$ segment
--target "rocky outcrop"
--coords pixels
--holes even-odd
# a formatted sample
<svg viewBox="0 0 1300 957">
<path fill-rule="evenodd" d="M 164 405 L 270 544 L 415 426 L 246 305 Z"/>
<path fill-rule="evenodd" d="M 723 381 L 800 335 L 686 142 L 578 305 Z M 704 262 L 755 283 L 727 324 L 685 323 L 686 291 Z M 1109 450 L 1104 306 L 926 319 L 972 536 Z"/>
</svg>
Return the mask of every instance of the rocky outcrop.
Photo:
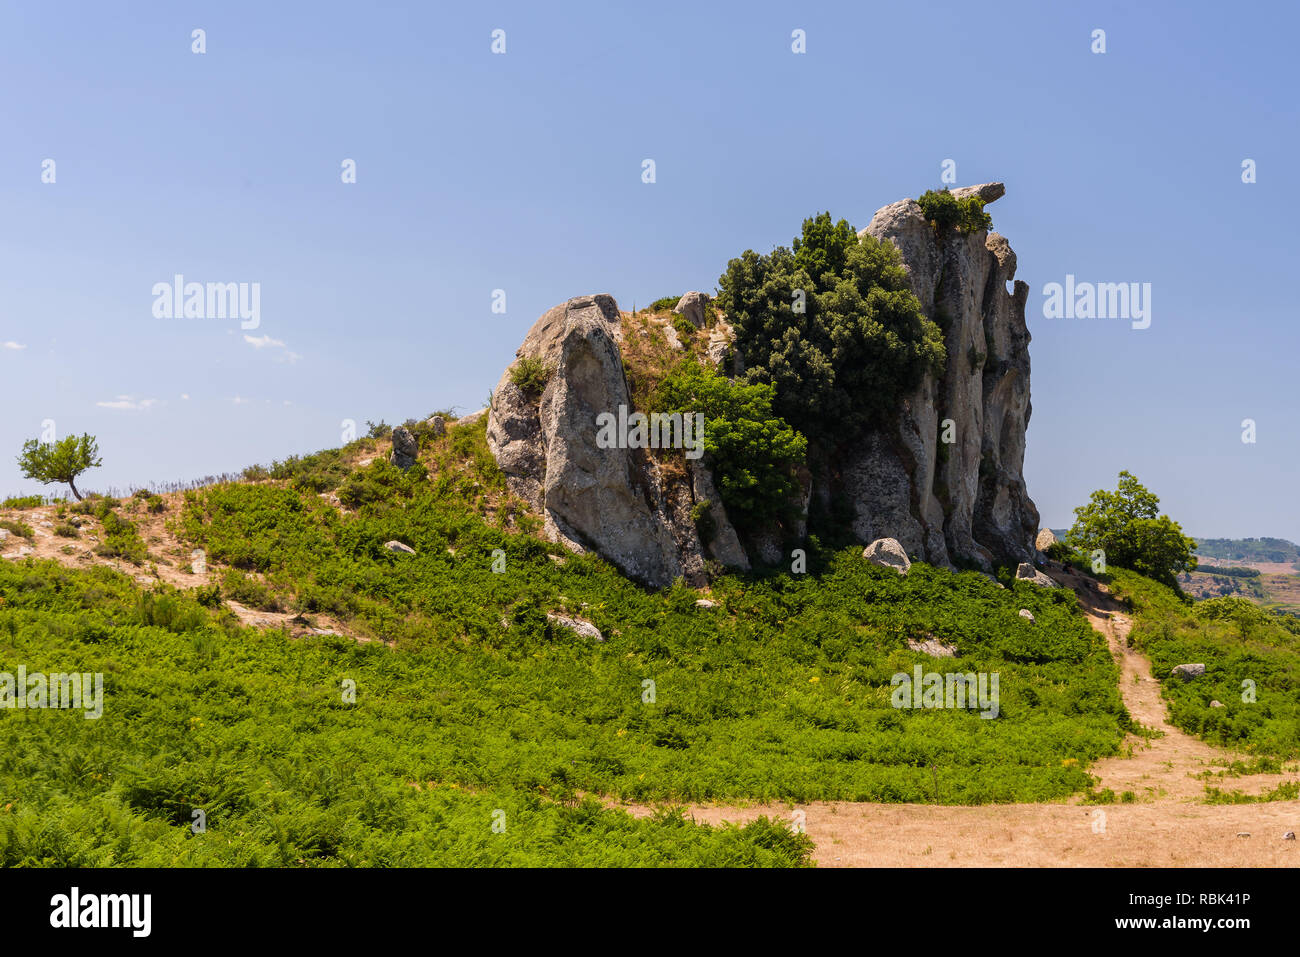
<svg viewBox="0 0 1300 957">
<path fill-rule="evenodd" d="M 844 490 L 855 508 L 854 531 L 863 542 L 886 535 L 897 538 L 912 557 L 948 567 L 959 560 L 989 570 L 994 564 L 1032 560 L 1039 515 L 1026 490 L 1022 471 L 1026 429 L 1030 414 L 1028 333 L 1024 313 L 1029 286 L 1014 279 L 1017 258 L 1004 237 L 994 232 L 937 236 L 914 200 L 909 199 L 881 208 L 861 233 L 892 242 L 898 248 L 923 312 L 943 329 L 948 360 L 942 377 L 927 376 L 902 403 L 896 426 L 870 436 L 843 463 Z M 1001 183 L 952 190 L 959 197 L 975 194 L 990 202 L 1005 194 Z"/>
<path fill-rule="evenodd" d="M 391 464 L 403 470 L 408 469 L 415 465 L 417 460 L 418 444 L 413 434 L 406 428 L 401 425 L 393 429 L 391 437 L 392 447 L 390 458 Z"/>
<path fill-rule="evenodd" d="M 880 209 L 861 234 L 896 245 L 923 312 L 943 329 L 947 358 L 943 373 L 926 375 L 911 393 L 900 398 L 897 417 L 886 427 L 828 451 L 801 473 L 795 520 L 780 528 L 734 528 L 726 517 L 707 462 L 688 460 L 684 469 L 643 448 L 598 448 L 596 416 L 632 406 L 621 354 L 622 327 L 618 307 L 609 295 L 578 297 L 545 312 L 528 333 L 516 355 L 540 360 L 552 372 L 540 394 L 523 392 L 504 371 L 488 412 L 487 441 L 511 488 L 544 516 L 546 535 L 574 550 L 592 549 L 641 582 L 659 587 L 679 578 L 702 584 L 709 559 L 734 568 L 780 563 L 806 534 L 810 508 L 826 515 L 831 504 L 848 505 L 851 532 L 860 543 L 872 543 L 867 556 L 905 572 L 911 560 L 990 571 L 997 565 L 1034 562 L 1039 515 L 1026 490 L 1022 469 L 1030 414 L 1028 333 L 1025 318 L 1028 284 L 1015 280 L 1016 256 L 1003 236 L 985 232 L 937 234 L 910 198 Z M 732 345 L 732 330 L 705 294 L 684 295 L 673 311 L 708 331 L 708 360 L 728 376 L 743 373 L 743 361 Z M 991 202 L 1005 194 L 1002 184 L 990 183 L 951 191 Z M 1056 584 L 1030 566 L 1029 580 L 1054 588 Z"/>
<path fill-rule="evenodd" d="M 1189 681 L 1206 673 L 1206 666 L 1202 663 L 1186 663 L 1175 666 L 1170 670 L 1171 677 L 1177 677 L 1185 682 Z"/>
<path fill-rule="evenodd" d="M 709 295 L 696 291 L 690 291 L 681 297 L 673 310 L 675 314 L 683 316 L 697 329 L 705 328 L 708 319 L 713 310 Z"/>
<path fill-rule="evenodd" d="M 705 557 L 746 567 L 747 561 L 707 476 L 673 476 L 645 448 L 599 446 L 597 416 L 630 410 L 631 402 L 619 348 L 619 312 L 613 297 L 598 295 L 573 299 L 544 313 L 527 335 L 516 355 L 538 359 L 554 370 L 540 396 L 527 394 L 512 382 L 508 368 L 497 385 L 489 415 L 487 441 L 512 491 L 529 501 L 545 518 L 545 535 L 575 551 L 594 550 L 637 581 L 663 587 L 679 577 L 694 585 L 706 582 Z M 719 532 L 707 548 L 700 538 L 692 512 L 701 501 L 711 501 L 710 511 Z"/>
</svg>

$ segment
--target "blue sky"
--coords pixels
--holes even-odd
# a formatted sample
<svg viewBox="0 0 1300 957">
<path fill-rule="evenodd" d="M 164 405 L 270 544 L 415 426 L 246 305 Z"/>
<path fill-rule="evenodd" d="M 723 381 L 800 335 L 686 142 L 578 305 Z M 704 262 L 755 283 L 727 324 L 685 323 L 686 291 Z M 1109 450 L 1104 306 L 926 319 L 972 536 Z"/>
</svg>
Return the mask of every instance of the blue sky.
<svg viewBox="0 0 1300 957">
<path fill-rule="evenodd" d="M 1293 5 L 961 3 L 508 4 L 6 3 L 0 17 L 0 494 L 51 489 L 22 480 L 13 457 L 52 418 L 59 434 L 97 434 L 105 464 L 82 481 L 89 489 L 193 478 L 339 444 L 343 419 L 398 421 L 446 407 L 479 408 L 528 327 L 543 310 L 574 295 L 608 291 L 626 308 L 690 289 L 711 290 L 730 256 L 789 243 L 804 217 L 825 209 L 861 228 L 880 206 L 938 185 L 942 161 L 955 159 L 959 185 L 1002 180 L 1008 195 L 989 208 L 1029 283 L 1033 402 L 1025 473 L 1046 525 L 1069 524 L 1072 508 L 1127 467 L 1162 497 L 1162 505 L 1194 535 L 1300 537 L 1293 487 L 1300 468 L 1296 227 L 1289 165 L 1300 153 L 1293 51 L 1300 20 Z M 1138 331 L 1122 320 L 1043 319 L 1041 288 L 1069 274 L 1086 281 L 1152 283 L 1152 326 Z M 154 318 L 152 286 L 180 272 L 189 280 L 261 283 L 261 327 L 246 333 L 235 320 Z M 506 30 L 506 55 L 491 54 L 491 32 Z M 792 30 L 806 30 L 807 53 L 791 53 Z M 1107 53 L 1090 52 L 1092 30 L 1105 29 Z M 1258 182 L 1241 183 L 1243 159 L 1256 160 Z M 491 313 L 492 290 L 506 290 L 506 314 Z M 1244 418 L 1257 421 L 1257 442 L 1240 441 Z M 341 183 L 343 160 L 356 160 L 357 183 Z M 656 160 L 656 183 L 640 181 L 644 158 Z M 206 54 L 191 52 L 193 29 L 206 31 Z M 56 183 L 41 182 L 43 160 L 55 159 Z"/>
</svg>

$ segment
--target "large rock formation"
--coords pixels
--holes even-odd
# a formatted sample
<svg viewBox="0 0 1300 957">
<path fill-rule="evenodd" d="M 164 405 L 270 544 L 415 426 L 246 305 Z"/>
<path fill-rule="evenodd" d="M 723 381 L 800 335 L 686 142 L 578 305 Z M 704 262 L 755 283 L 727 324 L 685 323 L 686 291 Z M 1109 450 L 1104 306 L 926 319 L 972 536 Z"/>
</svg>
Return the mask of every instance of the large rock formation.
<svg viewBox="0 0 1300 957">
<path fill-rule="evenodd" d="M 943 329 L 948 362 L 941 378 L 927 375 L 914 392 L 903 400 L 896 427 L 870 436 L 842 461 L 843 492 L 854 507 L 853 531 L 862 542 L 885 536 L 897 538 L 912 557 L 945 566 L 961 560 L 988 570 L 995 564 L 1032 560 L 1039 515 L 1026 490 L 1022 470 L 1030 407 L 1028 333 L 1024 313 L 1029 287 L 1021 280 L 1008 292 L 1016 270 L 1016 257 L 1004 236 L 982 232 L 937 236 L 914 200 L 908 199 L 881 208 L 861 233 L 892 242 L 898 248 L 923 312 Z M 974 194 L 990 203 L 1005 194 L 1001 183 L 951 190 L 959 198 Z"/>
<path fill-rule="evenodd" d="M 1022 473 L 1026 428 L 1030 416 L 1028 334 L 1024 313 L 1029 286 L 1013 281 L 1017 260 L 1006 239 L 995 233 L 936 235 L 913 199 L 882 207 L 862 232 L 898 247 L 923 312 L 943 328 L 948 361 L 941 377 L 928 374 L 911 394 L 902 398 L 896 422 L 830 453 L 815 474 L 800 470 L 801 510 L 839 498 L 850 506 L 852 533 L 862 544 L 894 538 L 909 557 L 939 565 L 972 564 L 984 569 L 1034 560 L 1038 513 L 1027 493 Z M 680 577 L 695 585 L 705 581 L 705 558 L 745 569 L 751 557 L 771 564 L 783 556 L 782 536 L 767 527 L 738 536 L 718 499 L 706 460 L 688 460 L 684 477 L 644 449 L 597 447 L 597 415 L 632 405 L 622 363 L 620 314 L 611 296 L 576 297 L 546 312 L 532 327 L 516 355 L 540 360 L 553 371 L 540 395 L 523 392 L 506 369 L 493 396 L 487 439 L 511 489 L 544 515 L 547 536 L 573 549 L 593 549 L 637 580 L 659 587 Z M 729 325 L 718 319 L 707 350 L 715 363 L 729 353 Z M 1004 195 L 1003 185 L 995 183 L 952 191 L 959 197 L 976 193 L 988 203 Z M 709 501 L 709 542 L 701 542 L 692 513 Z M 709 305 L 701 295 L 678 308 L 692 320 Z M 787 546 L 807 533 L 805 521 L 783 531 Z"/>
<path fill-rule="evenodd" d="M 544 517 L 547 537 L 575 550 L 593 549 L 631 577 L 654 586 L 665 586 L 679 577 L 694 585 L 706 582 L 705 557 L 740 565 L 748 564 L 719 501 L 712 501 L 710 511 L 717 527 L 717 553 L 710 553 L 701 541 L 691 514 L 700 494 L 712 494 L 711 476 L 669 476 L 645 448 L 599 447 L 597 419 L 603 412 L 617 416 L 621 407 L 630 412 L 631 403 L 619 347 L 619 313 L 615 301 L 606 294 L 573 299 L 544 313 L 527 335 L 516 355 L 540 360 L 553 370 L 541 395 L 528 395 L 514 383 L 508 368 L 495 390 L 487 428 L 487 441 L 513 492 L 528 500 Z"/>
</svg>

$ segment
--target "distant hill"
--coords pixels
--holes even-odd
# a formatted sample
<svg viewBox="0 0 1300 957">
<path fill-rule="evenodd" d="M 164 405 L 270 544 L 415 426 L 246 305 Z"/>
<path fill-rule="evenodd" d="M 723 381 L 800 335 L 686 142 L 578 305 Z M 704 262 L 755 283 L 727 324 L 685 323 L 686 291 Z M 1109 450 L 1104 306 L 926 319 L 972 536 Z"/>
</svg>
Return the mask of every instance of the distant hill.
<svg viewBox="0 0 1300 957">
<path fill-rule="evenodd" d="M 1280 563 L 1300 563 L 1300 546 L 1285 539 L 1263 537 L 1259 538 L 1229 539 L 1197 539 L 1196 555 L 1223 560 L 1247 562 Z"/>
<path fill-rule="evenodd" d="M 1300 546 L 1288 540 L 1268 537 L 1232 539 L 1201 538 L 1192 536 L 1197 543 L 1196 555 L 1221 561 L 1230 561 L 1248 563 L 1274 563 L 1293 564 L 1300 563 Z M 1064 538 L 1069 529 L 1050 529 L 1058 539 Z"/>
</svg>

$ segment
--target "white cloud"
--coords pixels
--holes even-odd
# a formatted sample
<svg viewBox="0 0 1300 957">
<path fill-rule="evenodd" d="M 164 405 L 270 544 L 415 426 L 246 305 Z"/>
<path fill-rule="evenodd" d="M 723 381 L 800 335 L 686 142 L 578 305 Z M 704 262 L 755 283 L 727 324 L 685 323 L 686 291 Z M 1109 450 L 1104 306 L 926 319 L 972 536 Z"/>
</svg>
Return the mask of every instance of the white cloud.
<svg viewBox="0 0 1300 957">
<path fill-rule="evenodd" d="M 243 337 L 244 341 L 259 350 L 268 347 L 272 347 L 285 348 L 285 342 L 274 339 L 269 336 L 256 337 L 245 334 Z"/>
<path fill-rule="evenodd" d="M 13 341 L 6 341 L 0 344 L 0 348 L 16 351 L 22 350 L 26 348 L 26 346 Z"/>
<path fill-rule="evenodd" d="M 290 351 L 284 341 L 275 339 L 267 335 L 256 337 L 245 334 L 243 338 L 245 342 L 251 345 L 258 351 L 265 349 L 284 350 L 283 354 L 276 354 L 275 360 L 281 362 L 295 363 L 303 357 L 296 352 Z"/>
<path fill-rule="evenodd" d="M 159 401 L 153 398 L 137 399 L 129 395 L 120 395 L 109 401 L 100 401 L 96 403 L 98 407 L 117 410 L 123 410 L 140 411 L 147 410 Z"/>
<path fill-rule="evenodd" d="M 254 400 L 249 399 L 236 395 L 232 400 L 234 404 L 239 405 L 247 404 Z"/>
<path fill-rule="evenodd" d="M 190 398 L 189 394 L 187 393 L 182 393 L 179 397 L 183 400 L 189 400 Z"/>
</svg>

